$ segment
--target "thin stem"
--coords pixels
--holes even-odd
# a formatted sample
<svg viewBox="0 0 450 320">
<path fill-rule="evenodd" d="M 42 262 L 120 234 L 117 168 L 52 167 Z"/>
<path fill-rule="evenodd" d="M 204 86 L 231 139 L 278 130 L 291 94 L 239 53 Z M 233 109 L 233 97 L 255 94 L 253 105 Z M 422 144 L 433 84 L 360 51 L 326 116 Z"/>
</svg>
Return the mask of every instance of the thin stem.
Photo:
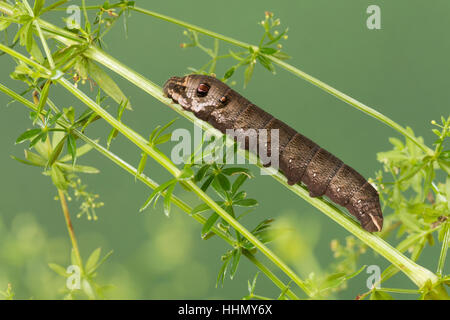
<svg viewBox="0 0 450 320">
<path fill-rule="evenodd" d="M 85 0 L 82 0 L 82 5 L 84 18 L 86 22 L 86 25 L 90 24 L 89 23 L 89 17 L 88 17 L 86 5 Z"/>
<path fill-rule="evenodd" d="M 317 208 L 384 257 L 403 271 L 420 287 L 424 284 L 429 277 L 437 282 L 437 277 L 428 270 L 416 264 L 400 253 L 379 237 L 364 230 L 349 217 L 331 204 L 323 199 L 309 197 L 309 193 L 304 187 L 298 185 L 289 186 L 283 174 L 270 168 L 264 168 L 261 164 L 257 162 L 257 158 L 251 153 L 239 150 L 244 153 L 251 163 L 256 163 L 262 169 L 270 172 L 271 176 L 287 188 Z M 191 113 L 185 111 L 178 105 L 172 103 L 171 100 L 164 96 L 160 87 L 136 72 L 125 66 L 115 59 L 97 48 L 91 47 L 85 51 L 86 56 L 102 64 L 120 75 L 191 121 L 203 129 L 220 134 L 217 130 L 207 123 L 198 119 Z"/>
<path fill-rule="evenodd" d="M 60 189 L 58 189 L 58 194 L 65 219 L 69 235 L 72 245 L 74 251 L 78 261 L 82 274 L 84 274 L 84 268 L 81 257 L 80 252 L 78 245 L 73 227 L 71 220 L 70 215 L 65 197 L 64 191 Z"/>
<path fill-rule="evenodd" d="M 380 289 L 376 289 L 376 291 L 386 292 L 395 293 L 399 293 L 414 294 L 418 294 L 422 293 L 418 290 L 411 289 L 407 289 L 389 288 L 378 288 Z"/>
<path fill-rule="evenodd" d="M 403 271 L 417 285 L 421 287 L 429 280 L 434 283 L 438 281 L 438 278 L 428 270 L 416 264 L 401 254 L 378 237 L 362 230 L 357 224 L 339 210 L 325 201 L 320 199 L 314 199 L 309 197 L 307 191 L 302 187 L 298 185 L 291 187 L 287 185 L 284 177 L 278 172 L 272 176 L 284 185 L 326 214 L 379 253 Z M 143 89 L 181 114 L 194 122 L 203 128 L 212 128 L 204 122 L 196 118 L 192 114 L 183 112 L 180 107 L 172 104 L 162 94 L 161 89 L 140 75 L 121 64 L 113 58 L 107 55 L 100 50 L 91 46 L 85 55 L 103 64 L 112 70 L 120 74 L 130 81 Z M 58 34 L 57 39 L 68 45 L 74 44 L 71 37 L 69 41 L 65 37 L 65 32 L 54 26 L 48 23 L 42 22 L 46 24 L 46 28 L 53 34 Z M 0 2 L 0 10 L 4 11 L 8 11 L 3 2 Z M 229 38 L 221 36 L 223 37 L 217 37 L 227 42 Z M 83 41 L 78 38 L 75 39 L 79 42 Z M 204 32 L 198 28 L 197 31 Z"/>
<path fill-rule="evenodd" d="M 75 135 L 93 147 L 97 151 L 126 171 L 138 179 L 152 189 L 156 189 L 159 185 L 150 178 L 142 173 L 138 173 L 137 169 L 116 155 L 85 135 L 80 131 L 76 129 L 72 129 Z M 253 255 L 249 251 L 244 251 L 246 257 L 271 280 L 283 291 L 287 289 L 287 286 L 278 278 Z M 177 206 L 196 220 L 203 225 L 206 223 L 207 219 L 200 214 L 190 215 L 192 208 L 173 193 L 170 200 Z M 38 108 L 29 101 L 8 88 L 4 86 L 0 82 L 0 90 L 36 112 Z M 239 244 L 234 239 L 221 230 L 214 226 L 210 230 L 227 242 L 230 246 L 234 247 Z M 289 288 L 286 293 L 286 294 L 293 299 L 299 299 Z M 57 123 L 62 127 L 68 129 L 70 125 L 58 119 Z M 42 109 L 40 114 L 44 115 L 44 111 Z M 161 194 L 165 196 L 166 191 Z"/>
<path fill-rule="evenodd" d="M 170 173 L 175 177 L 179 176 L 181 172 L 166 156 L 157 151 L 152 147 L 148 145 L 146 140 L 141 136 L 121 122 L 117 120 L 93 101 L 81 91 L 64 78 L 60 78 L 56 81 L 105 120 L 112 126 L 126 137 L 160 164 Z M 292 269 L 291 269 L 256 237 L 231 216 L 199 187 L 191 180 L 185 181 L 185 183 L 197 196 L 235 229 L 272 261 L 276 265 L 284 272 L 310 297 L 311 293 L 309 289 Z"/>
</svg>

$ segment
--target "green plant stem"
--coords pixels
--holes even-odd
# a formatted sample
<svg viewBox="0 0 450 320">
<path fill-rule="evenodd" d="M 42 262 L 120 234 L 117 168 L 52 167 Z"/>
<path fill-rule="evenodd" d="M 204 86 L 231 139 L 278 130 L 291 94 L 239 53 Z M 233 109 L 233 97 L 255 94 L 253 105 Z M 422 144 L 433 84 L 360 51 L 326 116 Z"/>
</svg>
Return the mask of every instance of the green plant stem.
<svg viewBox="0 0 450 320">
<path fill-rule="evenodd" d="M 255 298 L 253 299 L 264 300 L 273 300 L 273 299 L 266 297 L 258 295 L 252 294 L 249 296 L 251 300 L 252 299 Z"/>
<path fill-rule="evenodd" d="M 410 134 L 407 130 L 388 117 L 384 115 L 353 98 L 328 85 L 314 77 L 291 65 L 270 55 L 259 53 L 269 59 L 274 63 L 297 76 L 307 81 L 332 95 L 363 112 L 379 120 L 397 131 L 409 139 L 429 155 L 433 155 L 433 150 L 422 143 L 414 136 Z M 199 32 L 206 35 L 246 49 L 252 48 L 256 52 L 260 50 L 257 46 L 234 39 L 198 26 L 161 14 L 145 9 L 137 7 L 130 7 L 131 10 L 151 16 L 180 26 L 189 29 Z M 44 24 L 46 30 L 81 43 L 82 39 L 76 37 L 72 34 L 53 25 L 39 19 L 39 23 Z M 11 6 L 3 2 L 0 2 L 0 10 L 6 14 L 11 15 L 13 14 Z M 92 9 L 93 7 L 88 7 Z"/>
<path fill-rule="evenodd" d="M 314 77 L 287 63 L 270 55 L 260 53 L 260 55 L 264 56 L 276 64 L 295 75 L 307 81 L 328 93 L 334 96 L 350 105 L 384 123 L 397 131 L 409 139 L 429 155 L 433 155 L 433 151 L 425 145 L 419 141 L 416 137 L 412 135 L 404 128 L 391 119 L 384 115 L 353 98 L 330 86 Z M 199 32 L 213 38 L 218 39 L 243 48 L 252 48 L 255 52 L 259 52 L 259 47 L 254 45 L 237 40 L 214 32 L 206 29 L 177 19 L 145 9 L 137 7 L 131 7 L 130 9 L 183 27 L 189 29 Z"/>
<path fill-rule="evenodd" d="M 52 56 L 47 43 L 45 39 L 41 29 L 38 21 L 35 19 L 33 11 L 29 4 L 27 0 L 24 0 L 23 2 L 29 13 L 33 18 L 33 25 L 34 25 L 36 29 L 40 39 L 45 52 L 51 69 L 54 70 L 55 66 Z"/>
<path fill-rule="evenodd" d="M 364 230 L 348 216 L 329 203 L 322 199 L 310 197 L 308 191 L 300 185 L 289 186 L 281 173 L 269 168 L 265 170 L 271 171 L 272 177 L 324 213 L 385 258 L 405 273 L 418 287 L 422 287 L 429 278 L 434 283 L 439 280 L 431 271 L 418 265 L 403 255 L 379 237 Z M 170 99 L 164 97 L 160 88 L 142 76 L 126 67 L 110 56 L 95 47 L 89 47 L 85 52 L 86 56 L 99 62 L 121 75 L 170 107 L 194 122 L 204 129 L 217 130 L 212 128 L 209 124 L 196 118 L 192 113 L 184 112 L 180 106 L 170 103 Z M 179 169 L 169 164 L 169 159 L 148 146 L 146 140 L 118 121 L 65 79 L 59 78 L 58 82 L 90 107 L 123 134 L 161 164 L 172 174 L 176 177 L 180 173 Z M 193 191 L 206 203 L 221 216 L 227 216 L 227 219 L 233 219 L 195 184 L 190 181 Z M 301 287 L 306 288 L 301 280 L 286 266 L 267 249 L 262 252 L 287 274 Z M 13 50 L 1 44 L 0 49 L 5 51 L 19 59 L 25 58 L 24 63 L 29 60 Z M 240 227 L 235 228 L 252 243 L 260 241 L 246 230 L 246 235 L 239 230 L 244 228 L 237 222 Z M 255 157 L 251 154 L 245 153 L 250 158 Z"/>
<path fill-rule="evenodd" d="M 90 138 L 77 129 L 72 129 L 73 133 L 85 142 L 92 146 L 97 151 L 123 169 L 152 189 L 156 189 L 159 185 L 150 178 L 142 173 L 138 173 L 137 169 Z M 246 256 L 259 269 L 283 291 L 287 290 L 286 293 L 291 299 L 298 300 L 299 298 L 278 278 L 252 254 L 246 250 L 244 256 Z M 201 224 L 203 225 L 206 223 L 207 219 L 200 214 L 190 215 L 192 208 L 174 194 L 171 195 L 171 201 L 182 210 L 188 214 Z M 34 111 L 38 111 L 38 108 L 29 101 L 0 83 L 0 90 L 11 97 L 24 105 Z M 210 230 L 227 242 L 230 246 L 234 247 L 239 244 L 234 239 L 221 230 L 213 226 Z M 57 124 L 64 128 L 68 129 L 70 125 L 58 119 Z M 41 110 L 41 114 L 44 115 L 44 111 Z M 166 192 L 161 193 L 165 197 Z"/>
<path fill-rule="evenodd" d="M 429 278 L 433 283 L 437 281 L 437 277 L 428 270 L 419 266 L 401 254 L 378 237 L 362 230 L 358 225 L 333 206 L 320 199 L 310 198 L 306 190 L 302 187 L 298 185 L 291 187 L 287 185 L 284 177 L 279 173 L 273 176 L 284 185 L 318 208 L 368 245 L 387 259 L 410 277 L 413 282 L 421 288 Z M 182 112 L 177 106 L 169 103 L 169 99 L 163 97 L 161 90 L 155 85 L 137 73 L 124 66 L 95 47 L 90 47 L 87 54 L 92 58 L 125 77 L 125 78 L 139 86 L 159 100 L 169 105 L 187 118 L 198 124 L 203 128 L 208 127 L 205 123 L 197 119 L 191 114 Z M 71 40 L 66 39 L 65 32 L 50 24 L 46 23 L 46 29 L 60 40 L 69 45 L 73 42 L 73 34 Z M 5 6 L 3 2 L 0 2 L 0 9 L 4 12 Z M 221 37 L 222 40 L 226 41 L 227 37 Z M 75 41 L 81 41 L 78 37 Z M 202 32 L 198 28 L 196 31 Z"/>
<path fill-rule="evenodd" d="M 280 288 L 284 287 L 286 291 L 286 285 L 280 280 L 265 266 L 250 252 L 247 250 L 243 250 L 242 252 L 244 256 L 248 258 L 254 264 L 270 279 Z M 298 298 L 289 288 L 286 292 L 286 296 L 287 295 L 292 299 L 298 300 Z"/>
<path fill-rule="evenodd" d="M 446 223 L 446 229 L 444 237 L 442 244 L 440 255 L 438 263 L 437 271 L 436 273 L 438 277 L 441 277 L 443 273 L 446 257 L 450 240 L 450 227 L 448 222 L 444 222 Z"/>
<path fill-rule="evenodd" d="M 350 218 L 331 204 L 322 199 L 310 197 L 308 191 L 303 187 L 299 185 L 289 186 L 283 174 L 270 168 L 265 168 L 259 164 L 257 165 L 264 170 L 271 171 L 271 176 L 287 188 L 314 206 L 369 246 L 403 271 L 420 287 L 424 284 L 429 276 L 433 281 L 437 281 L 437 277 L 428 270 L 416 264 L 397 251 L 382 239 L 375 235 L 364 230 Z M 115 59 L 100 50 L 96 48 L 90 47 L 85 52 L 86 56 L 100 63 L 119 74 L 174 110 L 205 130 L 221 134 L 207 123 L 198 119 L 191 113 L 185 111 L 178 105 L 172 103 L 168 98 L 164 97 L 160 87 L 159 87 L 149 80 L 123 65 Z M 253 163 L 257 162 L 256 157 L 246 151 L 245 156 Z"/>
<path fill-rule="evenodd" d="M 73 227 L 71 220 L 69 211 L 67 203 L 65 197 L 64 191 L 60 189 L 58 189 L 58 194 L 66 223 L 67 228 L 72 245 L 74 251 L 78 261 L 80 269 L 82 274 L 84 274 L 84 267 L 82 261 L 80 252 Z"/>
<path fill-rule="evenodd" d="M 415 294 L 420 294 L 421 292 L 417 290 L 411 289 L 407 289 L 389 288 L 378 288 L 380 289 L 376 289 L 376 291 L 387 292 L 394 293 L 398 293 Z"/>
</svg>

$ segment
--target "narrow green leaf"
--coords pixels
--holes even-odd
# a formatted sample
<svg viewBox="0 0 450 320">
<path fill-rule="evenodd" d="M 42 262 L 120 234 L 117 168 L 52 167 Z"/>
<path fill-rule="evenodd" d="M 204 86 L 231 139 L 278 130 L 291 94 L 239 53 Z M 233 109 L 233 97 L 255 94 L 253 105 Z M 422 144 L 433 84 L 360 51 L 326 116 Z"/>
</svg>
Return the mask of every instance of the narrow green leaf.
<svg viewBox="0 0 450 320">
<path fill-rule="evenodd" d="M 219 271 L 218 276 L 216 282 L 216 289 L 220 283 L 220 281 L 223 287 L 224 280 L 228 265 L 230 261 L 231 257 L 231 255 L 229 255 L 224 261 L 224 262 L 220 270 Z"/>
<path fill-rule="evenodd" d="M 234 198 L 232 198 L 234 202 L 244 199 L 246 196 L 247 195 L 245 191 L 241 191 L 239 192 L 232 197 Z"/>
<path fill-rule="evenodd" d="M 71 106 L 68 108 L 63 108 L 63 111 L 65 115 L 70 122 L 73 123 L 74 123 L 75 119 L 75 109 Z"/>
<path fill-rule="evenodd" d="M 34 138 L 30 143 L 28 148 L 30 149 L 34 146 L 39 142 L 41 141 L 44 142 L 47 136 L 47 132 L 45 131 L 41 131 L 41 133 Z"/>
<path fill-rule="evenodd" d="M 67 188 L 67 182 L 64 176 L 64 175 L 57 165 L 53 165 L 51 168 L 51 177 L 53 182 L 58 189 L 62 190 L 66 190 Z"/>
<path fill-rule="evenodd" d="M 88 59 L 87 62 L 87 69 L 91 77 L 100 87 L 103 91 L 115 101 L 119 104 L 123 101 L 129 101 L 123 93 L 114 81 L 110 78 L 108 74 L 99 67 L 92 61 Z M 131 110 L 131 103 L 127 102 L 126 108 Z"/>
<path fill-rule="evenodd" d="M 203 226 L 201 231 L 202 237 L 208 233 L 211 229 L 219 217 L 219 215 L 215 212 L 213 212 L 209 218 L 207 220 Z"/>
<path fill-rule="evenodd" d="M 169 216 L 171 208 L 171 199 L 173 191 L 176 185 L 176 183 L 172 183 L 167 189 L 164 200 L 164 212 L 166 216 Z"/>
<path fill-rule="evenodd" d="M 34 137 L 42 132 L 42 129 L 38 128 L 34 129 L 31 129 L 23 133 L 17 138 L 15 143 L 18 144 L 23 142 Z"/>
<path fill-rule="evenodd" d="M 253 62 L 252 60 L 246 69 L 244 73 L 244 89 L 250 81 L 252 76 L 255 64 L 254 60 Z"/>
<path fill-rule="evenodd" d="M 166 134 L 165 134 L 161 136 L 160 136 L 155 140 L 153 145 L 157 145 L 165 143 L 171 140 L 172 134 L 173 133 L 168 133 Z"/>
<path fill-rule="evenodd" d="M 108 136 L 107 141 L 107 149 L 109 150 L 113 139 L 117 136 L 118 132 L 115 128 L 112 128 Z"/>
<path fill-rule="evenodd" d="M 32 50 L 34 40 L 33 35 L 33 25 L 32 21 L 31 21 L 27 23 L 25 31 L 26 33 L 26 50 L 30 53 Z"/>
<path fill-rule="evenodd" d="M 11 154 L 11 158 L 21 163 L 28 165 L 35 166 L 39 166 L 37 167 L 44 166 L 27 160 L 18 158 L 12 155 Z M 45 166 L 45 163 L 44 164 Z"/>
<path fill-rule="evenodd" d="M 195 173 L 194 181 L 198 182 L 202 180 L 204 177 L 206 173 L 210 167 L 210 165 L 209 164 L 205 164 L 198 170 L 196 174 Z"/>
<path fill-rule="evenodd" d="M 216 178 L 218 182 L 224 191 L 229 191 L 231 189 L 231 185 L 228 179 L 225 175 L 221 174 L 217 174 L 219 175 L 216 175 L 215 180 Z"/>
<path fill-rule="evenodd" d="M 201 187 L 202 191 L 206 191 L 211 184 L 214 179 L 214 176 L 212 175 L 208 177 L 202 185 Z"/>
<path fill-rule="evenodd" d="M 292 57 L 284 52 L 279 51 L 271 55 L 274 57 L 280 60 L 285 60 L 292 59 L 290 58 Z"/>
<path fill-rule="evenodd" d="M 24 150 L 25 157 L 27 160 L 32 162 L 36 164 L 37 165 L 43 166 L 46 164 L 47 160 L 43 157 L 42 156 L 32 152 L 28 150 Z"/>
<path fill-rule="evenodd" d="M 64 277 L 68 277 L 71 275 L 67 273 L 65 268 L 60 265 L 53 263 L 49 263 L 48 265 L 50 269 L 51 269 L 56 273 Z"/>
<path fill-rule="evenodd" d="M 230 272 L 230 278 L 233 279 L 237 270 L 241 256 L 242 250 L 241 248 L 237 248 L 239 249 L 234 249 L 233 252 L 232 264 Z"/>
<path fill-rule="evenodd" d="M 246 180 L 247 180 L 248 176 L 246 175 L 240 175 L 234 182 L 232 186 L 232 191 L 231 189 L 232 194 L 235 194 Z"/>
<path fill-rule="evenodd" d="M 257 58 L 261 65 L 274 74 L 275 74 L 275 69 L 273 65 L 270 60 L 263 56 L 259 55 L 258 54 Z"/>
<path fill-rule="evenodd" d="M 38 117 L 44 108 L 45 105 L 47 101 L 49 91 L 50 83 L 51 85 L 51 80 L 47 80 L 44 85 L 41 91 L 39 101 L 37 113 L 36 118 Z"/>
<path fill-rule="evenodd" d="M 54 149 L 53 149 L 51 154 L 50 155 L 47 163 L 47 167 L 49 167 L 53 165 L 54 163 L 58 158 L 61 153 L 66 140 L 68 136 L 69 135 L 65 135 L 58 143 Z"/>
<path fill-rule="evenodd" d="M 159 124 L 151 133 L 149 137 L 149 143 L 151 144 L 153 142 L 154 138 L 161 127 Z"/>
<path fill-rule="evenodd" d="M 251 177 L 251 173 L 249 169 L 238 167 L 229 167 L 231 168 L 226 168 L 221 171 L 223 174 L 231 176 L 231 175 L 244 174 L 248 176 L 249 178 Z"/>
<path fill-rule="evenodd" d="M 96 271 L 99 267 L 105 263 L 113 253 L 112 249 L 111 251 L 108 252 L 95 266 L 91 268 L 90 273 L 91 271 L 91 274 Z"/>
<path fill-rule="evenodd" d="M 254 277 L 251 285 L 250 286 L 250 282 L 248 282 L 248 286 L 249 294 L 253 294 L 256 286 L 256 282 L 259 274 L 259 272 L 257 272 Z"/>
<path fill-rule="evenodd" d="M 253 207 L 258 205 L 258 204 L 257 200 L 253 199 L 244 199 L 240 200 L 233 202 L 233 205 L 244 207 Z"/>
<path fill-rule="evenodd" d="M 205 203 L 203 203 L 195 207 L 191 210 L 190 215 L 192 215 L 204 212 L 211 210 L 211 208 Z"/>
<path fill-rule="evenodd" d="M 93 146 L 87 143 L 79 147 L 77 145 L 76 152 L 76 157 L 78 158 L 82 156 L 87 153 L 93 149 Z M 71 154 L 67 154 L 60 158 L 59 162 L 66 162 L 72 159 L 72 155 Z M 98 139 L 94 141 L 96 142 L 100 141 Z"/>
<path fill-rule="evenodd" d="M 101 248 L 99 247 L 92 252 L 87 261 L 85 267 L 85 269 L 89 275 L 90 271 L 91 273 L 91 269 L 93 269 L 96 265 L 100 258 L 101 252 Z"/>
<path fill-rule="evenodd" d="M 38 62 L 41 64 L 43 64 L 45 60 L 43 55 L 36 41 L 33 41 L 30 53 L 33 58 Z"/>
<path fill-rule="evenodd" d="M 235 59 L 239 61 L 243 61 L 246 60 L 242 57 L 241 57 L 237 54 L 231 50 L 229 50 L 229 54 Z"/>
<path fill-rule="evenodd" d="M 40 13 L 45 3 L 45 0 L 35 0 L 34 4 L 33 11 L 35 17 L 39 16 Z"/>
<path fill-rule="evenodd" d="M 42 10 L 40 12 L 41 15 L 46 12 L 50 11 L 59 6 L 65 3 L 70 0 L 61 0 L 59 1 L 58 1 L 48 6 Z"/>
<path fill-rule="evenodd" d="M 137 169 L 136 176 L 141 175 L 146 165 L 147 160 L 148 156 L 147 154 L 143 152 L 141 155 L 141 158 Z"/>
<path fill-rule="evenodd" d="M 236 66 L 231 67 L 229 70 L 227 70 L 223 78 L 225 80 L 229 79 L 234 73 L 236 69 Z"/>
<path fill-rule="evenodd" d="M 158 130 L 156 132 L 151 142 L 154 142 L 155 140 L 156 139 L 167 129 L 179 118 L 176 118 L 172 120 Z"/>
<path fill-rule="evenodd" d="M 223 188 L 222 186 L 216 178 L 215 176 L 214 179 L 212 181 L 211 186 L 212 186 L 214 191 L 224 200 L 228 200 L 227 199 L 226 191 Z"/>
<path fill-rule="evenodd" d="M 62 113 L 58 113 L 54 115 L 49 120 L 47 124 L 49 128 L 50 127 L 53 126 L 62 115 Z M 54 130 L 58 129 L 62 131 L 64 131 L 64 129 L 63 129 L 59 126 Z"/>
<path fill-rule="evenodd" d="M 58 166 L 59 166 L 65 170 L 71 172 L 77 172 L 89 174 L 96 174 L 100 172 L 97 168 L 89 166 L 79 165 L 70 165 L 63 163 L 58 162 Z"/>
<path fill-rule="evenodd" d="M 0 31 L 2 31 L 8 28 L 9 26 L 12 22 L 12 20 L 8 20 L 4 19 L 6 20 L 0 20 Z"/>
<path fill-rule="evenodd" d="M 287 27 L 284 31 L 277 36 L 275 37 L 270 41 L 265 44 L 265 46 L 268 46 L 272 44 L 277 42 L 278 41 L 288 32 L 288 28 Z"/>
<path fill-rule="evenodd" d="M 72 158 L 72 164 L 75 165 L 76 159 L 76 149 L 77 149 L 76 145 L 76 141 L 74 136 L 72 135 L 74 134 L 68 134 L 67 144 L 67 148 L 68 154 L 70 154 Z"/>
</svg>

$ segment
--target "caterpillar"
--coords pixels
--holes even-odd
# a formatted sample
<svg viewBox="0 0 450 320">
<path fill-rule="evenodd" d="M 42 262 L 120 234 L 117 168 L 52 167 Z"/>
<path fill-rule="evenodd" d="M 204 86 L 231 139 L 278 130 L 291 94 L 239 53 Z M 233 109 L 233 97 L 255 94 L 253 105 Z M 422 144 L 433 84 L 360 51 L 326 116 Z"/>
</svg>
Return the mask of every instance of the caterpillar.
<svg viewBox="0 0 450 320">
<path fill-rule="evenodd" d="M 165 84 L 163 88 L 164 94 L 186 110 L 193 112 L 196 117 L 209 123 L 224 134 L 228 128 L 243 132 L 250 129 L 278 129 L 278 142 L 277 146 L 279 168 L 285 176 L 289 185 L 293 185 L 302 182 L 307 186 L 311 197 L 327 196 L 333 202 L 346 208 L 360 223 L 363 228 L 370 232 L 382 231 L 383 218 L 377 191 L 361 174 L 321 147 L 286 124 L 252 103 L 241 95 L 219 80 L 211 76 L 193 74 L 182 77 L 171 77 Z M 269 138 L 265 144 L 258 140 L 257 148 L 264 148 L 266 152 L 272 151 Z M 246 142 L 243 147 L 248 150 L 249 146 Z"/>
</svg>

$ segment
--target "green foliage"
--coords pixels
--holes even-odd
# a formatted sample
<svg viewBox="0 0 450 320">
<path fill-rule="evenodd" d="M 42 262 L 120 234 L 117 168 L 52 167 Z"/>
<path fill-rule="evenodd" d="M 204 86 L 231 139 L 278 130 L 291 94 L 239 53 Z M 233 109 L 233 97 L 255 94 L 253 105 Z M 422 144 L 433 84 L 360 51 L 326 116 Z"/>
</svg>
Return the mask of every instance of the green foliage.
<svg viewBox="0 0 450 320">
<path fill-rule="evenodd" d="M 281 32 L 276 29 L 280 26 L 280 19 L 274 19 L 274 15 L 270 12 L 265 12 L 265 19 L 259 23 L 263 28 L 264 32 L 257 49 L 250 46 L 246 51 L 235 52 L 229 48 L 228 54 L 223 55 L 219 55 L 219 41 L 215 39 L 213 48 L 208 48 L 200 43 L 198 32 L 190 29 L 186 30 L 183 34 L 189 38 L 190 42 L 181 44 L 181 48 L 197 47 L 209 56 L 212 59 L 198 69 L 192 68 L 188 68 L 193 72 L 201 74 L 214 74 L 218 61 L 222 59 L 231 58 L 238 62 L 227 70 L 221 80 L 226 81 L 233 76 L 236 70 L 245 66 L 244 77 L 244 88 L 249 83 L 252 77 L 255 66 L 258 62 L 267 70 L 275 74 L 275 68 L 270 60 L 267 56 L 272 56 L 278 59 L 283 60 L 289 59 L 290 56 L 281 51 L 282 46 L 279 41 L 287 38 L 287 28 Z"/>
<path fill-rule="evenodd" d="M 390 174 L 390 180 L 380 171 L 377 175 L 377 182 L 379 186 L 380 196 L 383 200 L 384 205 L 393 209 L 393 215 L 389 220 L 389 224 L 385 229 L 387 233 L 397 229 L 397 237 L 405 235 L 410 238 L 433 229 L 438 233 L 438 241 L 442 242 L 448 228 L 450 189 L 450 179 L 447 171 L 448 157 L 448 151 L 444 147 L 446 140 L 450 135 L 450 118 L 446 119 L 442 118 L 442 125 L 434 124 L 442 129 L 432 131 L 439 137 L 435 142 L 435 150 L 433 155 L 426 154 L 408 139 L 404 142 L 391 137 L 390 141 L 393 146 L 393 150 L 377 153 L 378 160 L 383 163 L 385 172 Z M 428 244 L 433 245 L 432 233 L 427 233 Z M 409 245 L 416 248 L 421 245 L 419 238 L 415 243 Z M 410 134 L 415 134 L 409 127 Z M 441 182 L 435 181 L 442 178 Z"/>
<path fill-rule="evenodd" d="M 179 169 L 156 147 L 170 141 L 171 133 L 165 133 L 173 121 L 152 131 L 148 141 L 122 125 L 122 117 L 125 109 L 132 109 L 129 100 L 119 87 L 88 52 L 105 46 L 103 38 L 122 16 L 126 30 L 126 18 L 135 7 L 134 1 L 121 1 L 111 5 L 108 0 L 96 8 L 94 20 L 90 21 L 83 1 L 84 25 L 71 32 L 47 25 L 46 33 L 41 32 L 39 16 L 56 9 L 68 1 L 58 1 L 46 7 L 44 1 L 36 0 L 32 9 L 26 0 L 15 3 L 12 16 L 0 17 L 0 30 L 4 30 L 14 24 L 19 25 L 12 44 L 6 42 L 1 48 L 16 59 L 17 64 L 10 78 L 24 82 L 27 86 L 25 93 L 34 92 L 34 105 L 30 106 L 24 98 L 1 87 L 3 91 L 34 110 L 30 116 L 34 128 L 25 130 L 16 140 L 17 144 L 29 142 L 24 159 L 13 158 L 24 164 L 40 167 L 64 197 L 60 198 L 72 243 L 71 264 L 79 267 L 82 272 L 81 291 L 63 289 L 65 298 L 102 298 L 109 287 L 97 284 L 98 269 L 112 253 L 101 256 L 101 248 L 94 250 L 83 265 L 71 224 L 64 196 L 70 198 L 68 190 L 72 189 L 77 199 L 82 200 L 79 216 L 86 215 L 88 219 L 97 219 L 95 209 L 103 205 L 96 200 L 99 196 L 88 192 L 76 173 L 98 173 L 96 168 L 78 164 L 78 159 L 93 148 L 108 154 L 112 141 L 119 133 L 134 133 L 130 140 L 135 143 L 140 139 L 144 141 L 140 146 L 142 153 L 135 177 L 142 177 L 149 154 L 158 159 L 174 177 L 155 188 L 143 205 L 141 212 L 164 196 L 163 211 L 168 217 L 172 203 L 180 203 L 173 193 L 177 184 L 197 194 L 203 202 L 189 211 L 190 215 L 202 222 L 201 237 L 206 240 L 217 233 L 232 246 L 221 256 L 222 264 L 218 274 L 216 285 L 223 284 L 227 274 L 234 279 L 242 256 L 246 257 L 282 290 L 277 299 L 296 298 L 290 291 L 291 282 L 286 286 L 253 256 L 258 252 L 262 252 L 311 298 L 323 298 L 345 288 L 347 281 L 360 273 L 366 266 L 358 266 L 357 258 L 366 249 L 352 238 L 347 238 L 345 246 L 333 241 L 332 250 L 338 260 L 325 274 L 317 275 L 313 272 L 304 282 L 265 246 L 285 232 L 273 227 L 273 219 L 268 218 L 261 221 L 249 232 L 237 223 L 258 205 L 257 200 L 247 197 L 247 192 L 242 190 L 247 180 L 253 176 L 247 168 L 222 165 L 212 149 L 213 160 L 199 164 L 195 161 L 197 154 L 193 154 L 184 167 Z M 450 134 L 450 119 L 441 118 L 441 124 L 433 123 L 438 129 L 433 130 L 437 137 L 434 152 L 409 128 L 403 129 L 392 121 L 384 121 L 405 135 L 405 142 L 392 138 L 393 149 L 378 154 L 379 161 L 383 163 L 385 171 L 377 174 L 376 182 L 385 208 L 389 208 L 393 213 L 387 216 L 385 230 L 381 236 L 385 238 L 395 231 L 398 238 L 404 237 L 397 246 L 400 251 L 412 249 L 411 261 L 417 260 L 428 243 L 434 245 L 433 233 L 437 233 L 437 238 L 442 245 L 436 273 L 439 280 L 433 283 L 430 279 L 417 291 L 422 299 L 447 297 L 441 284 L 449 284 L 449 278 L 443 271 L 449 241 L 450 153 L 445 144 Z M 265 12 L 265 18 L 260 24 L 265 31 L 257 46 L 240 44 L 242 51 L 229 50 L 226 55 L 219 55 L 219 39 L 216 34 L 212 48 L 205 47 L 199 40 L 199 31 L 190 28 L 183 33 L 191 40 L 184 47 L 198 47 L 211 59 L 199 69 L 190 69 L 198 73 L 214 74 L 218 61 L 229 58 L 234 61 L 221 78 L 225 81 L 229 80 L 239 68 L 244 67 L 244 87 L 248 84 L 257 63 L 275 74 L 275 64 L 290 57 L 282 49 L 280 41 L 287 38 L 287 29 L 279 31 L 280 21 L 269 12 Z M 51 98 L 53 84 L 63 84 L 64 75 L 70 75 L 75 85 L 65 87 L 90 108 L 81 112 L 77 106 L 58 107 Z M 101 113 L 113 127 L 106 140 L 106 152 L 96 141 L 83 145 L 76 143 L 82 133 L 99 118 Z M 364 298 L 370 294 L 370 299 L 388 299 L 392 297 L 386 292 L 413 293 L 402 289 L 379 289 L 375 288 L 359 297 Z M 99 86 L 95 102 L 91 102 L 76 86 L 81 82 Z M 103 105 L 105 97 L 110 97 L 118 106 L 116 119 L 109 115 Z M 268 299 L 255 294 L 257 274 L 248 286 L 249 294 L 245 299 Z M 72 275 L 61 265 L 50 263 L 49 268 L 66 279 Z M 398 271 L 393 267 L 388 267 L 383 274 L 382 282 Z M 26 51 L 30 59 L 11 49 L 18 43 Z M 58 41 L 52 53 L 46 40 L 54 39 L 56 34 Z M 0 294 L 6 298 L 13 298 L 13 291 L 9 288 Z M 379 253 L 389 254 L 389 248 L 378 248 Z M 40 38 L 45 58 L 34 36 Z M 218 201 L 208 200 L 210 195 Z M 203 142 L 200 150 L 209 143 Z M 62 155 L 65 146 L 68 153 Z M 360 108 L 370 114 L 371 110 Z M 69 45 L 63 39 L 69 39 Z"/>
<path fill-rule="evenodd" d="M 6 291 L 0 291 L 0 296 L 2 296 L 4 300 L 13 300 L 14 296 L 13 290 L 12 289 L 12 285 L 10 284 L 8 284 Z"/>
</svg>

